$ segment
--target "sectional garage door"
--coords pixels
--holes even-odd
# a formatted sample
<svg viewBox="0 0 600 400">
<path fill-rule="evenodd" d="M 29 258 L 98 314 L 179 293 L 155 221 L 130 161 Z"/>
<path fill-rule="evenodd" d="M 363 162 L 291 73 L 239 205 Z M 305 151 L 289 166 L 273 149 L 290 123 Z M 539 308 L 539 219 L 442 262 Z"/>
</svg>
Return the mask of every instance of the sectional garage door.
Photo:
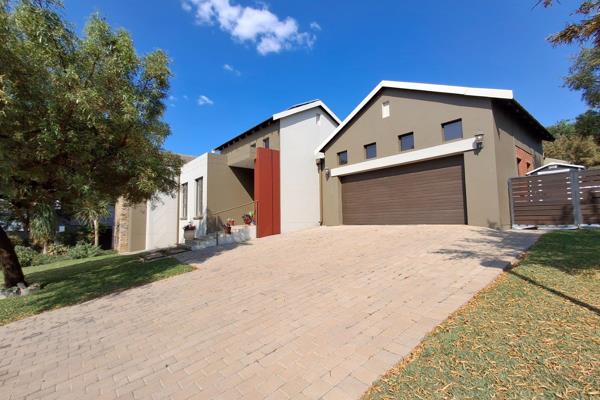
<svg viewBox="0 0 600 400">
<path fill-rule="evenodd" d="M 341 177 L 342 195 L 343 223 L 349 225 L 428 224 L 466 224 L 466 213 L 464 189 L 464 173 L 463 156 L 460 155 L 403 166 L 394 167 Z"/>
</svg>

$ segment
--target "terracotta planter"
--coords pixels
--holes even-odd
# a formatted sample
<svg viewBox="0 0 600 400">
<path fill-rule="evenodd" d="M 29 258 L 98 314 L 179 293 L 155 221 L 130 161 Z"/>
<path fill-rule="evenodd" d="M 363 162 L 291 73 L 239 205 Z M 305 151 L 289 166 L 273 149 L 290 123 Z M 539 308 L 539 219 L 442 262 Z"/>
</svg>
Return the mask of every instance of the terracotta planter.
<svg viewBox="0 0 600 400">
<path fill-rule="evenodd" d="M 185 230 L 184 233 L 184 239 L 187 240 L 193 240 L 195 235 L 195 230 Z"/>
</svg>

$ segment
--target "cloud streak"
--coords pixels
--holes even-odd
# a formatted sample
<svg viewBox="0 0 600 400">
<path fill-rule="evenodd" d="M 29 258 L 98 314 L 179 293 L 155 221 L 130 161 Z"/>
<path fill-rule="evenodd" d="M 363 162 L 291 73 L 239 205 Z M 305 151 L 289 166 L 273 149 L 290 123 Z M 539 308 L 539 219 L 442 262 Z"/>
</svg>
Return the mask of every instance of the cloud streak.
<svg viewBox="0 0 600 400">
<path fill-rule="evenodd" d="M 224 64 L 223 67 L 224 70 L 233 74 L 237 76 L 241 76 L 241 72 L 229 64 Z"/>
<path fill-rule="evenodd" d="M 204 25 L 218 25 L 220 29 L 229 34 L 233 39 L 242 43 L 246 42 L 254 44 L 259 54 L 264 55 L 302 47 L 311 49 L 316 39 L 316 35 L 311 32 L 302 32 L 296 20 L 290 16 L 282 19 L 272 12 L 264 5 L 258 8 L 233 4 L 228 0 L 182 0 L 182 9 L 194 14 L 197 23 Z"/>
<path fill-rule="evenodd" d="M 210 106 L 214 105 L 214 101 L 208 97 L 204 95 L 200 95 L 197 101 L 198 105 L 201 106 Z"/>
</svg>

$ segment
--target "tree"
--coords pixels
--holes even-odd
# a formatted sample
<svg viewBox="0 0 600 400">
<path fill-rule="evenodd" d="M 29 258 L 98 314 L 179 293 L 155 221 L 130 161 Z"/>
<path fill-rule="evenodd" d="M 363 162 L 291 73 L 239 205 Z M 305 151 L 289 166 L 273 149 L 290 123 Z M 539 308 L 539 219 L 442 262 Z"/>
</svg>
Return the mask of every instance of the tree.
<svg viewBox="0 0 600 400">
<path fill-rule="evenodd" d="M 94 245 L 99 247 L 99 220 L 109 215 L 110 215 L 110 204 L 108 200 L 91 197 L 85 200 L 76 208 L 75 217 L 80 221 L 91 226 L 94 233 Z"/>
<path fill-rule="evenodd" d="M 581 90 L 583 99 L 593 108 L 600 108 L 600 0 L 583 0 L 575 11 L 575 15 L 582 17 L 576 22 L 570 23 L 561 31 L 549 37 L 549 41 L 554 45 L 579 43 L 582 47 L 571 68 L 569 75 L 565 79 L 567 86 L 573 90 Z M 541 0 L 546 8 L 552 6 L 556 0 Z M 588 48 L 584 47 L 590 44 L 592 46 Z"/>
<path fill-rule="evenodd" d="M 574 128 L 579 135 L 586 136 L 590 136 L 594 138 L 599 145 L 600 143 L 600 112 L 593 110 L 589 110 L 576 117 Z"/>
<path fill-rule="evenodd" d="M 166 54 L 159 50 L 138 57 L 128 33 L 123 30 L 113 31 L 107 23 L 97 15 L 92 16 L 86 25 L 84 38 L 80 38 L 67 26 L 53 2 L 22 0 L 9 7 L 8 0 L 0 0 L 0 186 L 0 197 L 14 215 L 27 226 L 29 217 L 39 205 L 53 206 L 59 203 L 63 209 L 73 212 L 76 205 L 83 199 L 100 194 L 111 202 L 122 196 L 131 203 L 143 201 L 160 192 L 171 192 L 176 189 L 181 160 L 174 154 L 164 151 L 163 144 L 170 131 L 168 125 L 162 120 L 171 75 Z M 6 286 L 13 286 L 24 278 L 12 244 L 0 225 L 0 257 Z"/>
<path fill-rule="evenodd" d="M 48 244 L 55 238 L 56 228 L 56 213 L 54 207 L 48 205 L 40 202 L 34 210 L 33 218 L 31 219 L 30 232 L 31 239 L 37 244 L 41 246 L 43 250 L 43 254 L 47 254 Z"/>
<path fill-rule="evenodd" d="M 566 136 L 560 136 L 553 142 L 544 142 L 544 154 L 548 157 L 561 159 L 573 163 L 590 167 L 600 164 L 600 147 L 591 136 L 570 135 Z"/>
<path fill-rule="evenodd" d="M 562 136 L 571 136 L 577 134 L 575 127 L 575 125 L 567 120 L 562 120 L 554 125 L 547 127 L 547 130 L 556 138 Z"/>
</svg>

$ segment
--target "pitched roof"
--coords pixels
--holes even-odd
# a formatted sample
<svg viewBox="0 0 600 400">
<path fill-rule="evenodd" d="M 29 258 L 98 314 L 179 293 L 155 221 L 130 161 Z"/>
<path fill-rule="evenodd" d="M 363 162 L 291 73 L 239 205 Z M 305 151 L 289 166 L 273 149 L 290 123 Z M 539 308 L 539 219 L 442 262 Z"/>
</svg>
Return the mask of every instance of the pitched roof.
<svg viewBox="0 0 600 400">
<path fill-rule="evenodd" d="M 341 121 L 336 114 L 327 107 L 325 103 L 320 100 L 316 99 L 294 105 L 280 112 L 274 114 L 270 117 L 266 119 L 217 147 L 214 150 L 221 150 L 239 140 L 249 135 L 254 131 L 264 126 L 267 126 L 273 122 L 290 116 L 316 107 L 322 108 L 338 125 Z"/>
<path fill-rule="evenodd" d="M 546 140 L 553 140 L 552 135 L 514 99 L 513 90 L 465 87 L 422 83 L 391 81 L 384 80 L 379 83 L 357 106 L 330 135 L 316 149 L 315 153 L 321 152 L 323 148 L 341 132 L 354 118 L 379 92 L 385 88 L 399 89 L 430 92 L 443 93 L 477 97 L 485 97 L 510 102 L 519 112 L 523 112 L 526 117 L 531 120 L 538 130 L 541 130 L 542 134 Z"/>
</svg>

